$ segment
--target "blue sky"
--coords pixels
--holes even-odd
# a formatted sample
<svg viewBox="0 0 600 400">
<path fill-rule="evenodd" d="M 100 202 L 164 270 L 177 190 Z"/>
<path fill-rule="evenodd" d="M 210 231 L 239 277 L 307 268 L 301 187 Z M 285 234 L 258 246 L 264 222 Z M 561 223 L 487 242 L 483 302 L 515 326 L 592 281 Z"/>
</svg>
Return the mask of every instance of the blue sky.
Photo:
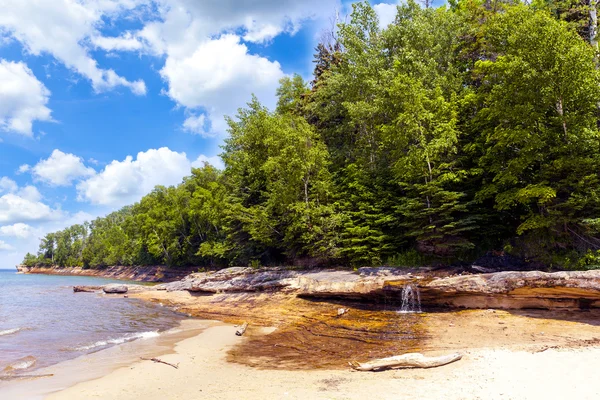
<svg viewBox="0 0 600 400">
<path fill-rule="evenodd" d="M 273 107 L 278 79 L 296 72 L 309 79 L 312 69 L 312 53 L 322 31 L 331 25 L 330 19 L 338 11 L 342 16 L 348 12 L 351 3 L 337 0 L 91 0 L 0 0 L 0 117 L 0 268 L 13 268 L 27 251 L 36 251 L 39 240 L 45 233 L 100 216 L 138 200 L 155 186 L 177 184 L 193 167 L 206 161 L 221 167 L 218 153 L 227 133 L 223 118 L 245 105 L 254 92 L 265 105 Z M 395 14 L 395 2 L 373 2 L 382 22 L 391 21 Z"/>
</svg>

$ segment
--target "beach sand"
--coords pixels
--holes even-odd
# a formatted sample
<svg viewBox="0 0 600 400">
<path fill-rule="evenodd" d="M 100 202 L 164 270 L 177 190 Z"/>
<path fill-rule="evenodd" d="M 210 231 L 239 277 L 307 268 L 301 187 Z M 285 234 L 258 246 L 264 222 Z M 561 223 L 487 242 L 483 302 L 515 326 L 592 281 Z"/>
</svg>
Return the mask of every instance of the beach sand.
<svg viewBox="0 0 600 400">
<path fill-rule="evenodd" d="M 462 360 L 439 368 L 394 370 L 379 372 L 358 372 L 347 370 L 264 370 L 227 362 L 227 352 L 231 347 L 249 339 L 237 337 L 233 325 L 212 326 L 196 336 L 184 340 L 176 344 L 173 353 L 160 356 L 161 360 L 180 365 L 178 369 L 162 364 L 149 361 L 141 361 L 116 370 L 101 378 L 79 384 L 48 396 L 52 400 L 111 399 L 127 400 L 202 399 L 450 399 L 600 399 L 600 387 L 597 383 L 597 372 L 600 367 L 600 347 L 588 347 L 556 349 L 534 352 L 505 349 L 478 349 L 466 351 Z"/>
</svg>

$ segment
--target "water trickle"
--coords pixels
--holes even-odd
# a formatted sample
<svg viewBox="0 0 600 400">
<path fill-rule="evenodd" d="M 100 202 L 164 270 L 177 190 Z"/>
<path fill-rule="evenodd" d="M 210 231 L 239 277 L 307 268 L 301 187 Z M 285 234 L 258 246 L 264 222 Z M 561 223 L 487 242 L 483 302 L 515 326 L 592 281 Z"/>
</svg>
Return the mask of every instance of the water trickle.
<svg viewBox="0 0 600 400">
<path fill-rule="evenodd" d="M 407 284 L 402 291 L 402 303 L 400 308 L 399 313 L 421 313 L 421 305 L 420 294 L 419 290 L 417 286 L 411 284 Z"/>
</svg>

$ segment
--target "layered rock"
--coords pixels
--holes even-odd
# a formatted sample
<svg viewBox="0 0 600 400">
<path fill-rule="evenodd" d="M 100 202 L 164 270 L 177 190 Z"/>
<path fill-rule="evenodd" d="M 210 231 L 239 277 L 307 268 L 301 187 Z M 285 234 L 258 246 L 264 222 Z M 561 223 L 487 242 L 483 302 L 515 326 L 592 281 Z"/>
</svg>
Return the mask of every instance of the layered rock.
<svg viewBox="0 0 600 400">
<path fill-rule="evenodd" d="M 342 270 L 296 271 L 281 269 L 255 270 L 248 268 L 229 268 L 222 271 L 192 274 L 181 281 L 157 286 L 158 290 L 185 290 L 210 294 L 215 293 L 246 293 L 276 291 L 288 293 L 307 298 L 334 298 L 382 303 L 400 303 L 403 290 L 409 284 L 419 289 L 423 307 L 492 308 L 511 309 L 532 308 L 553 309 L 600 308 L 600 271 L 582 271 L 546 273 L 537 271 L 521 272 L 503 272 L 484 274 L 471 274 L 447 276 L 425 269 L 409 271 L 385 268 L 366 268 L 355 271 Z"/>
</svg>

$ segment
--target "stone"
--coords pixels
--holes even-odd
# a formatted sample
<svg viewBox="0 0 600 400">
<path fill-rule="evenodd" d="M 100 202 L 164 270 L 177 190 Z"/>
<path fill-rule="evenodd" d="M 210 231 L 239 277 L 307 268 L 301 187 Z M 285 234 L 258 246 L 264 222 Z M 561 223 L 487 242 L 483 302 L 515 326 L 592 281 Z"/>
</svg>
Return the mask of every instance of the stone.
<svg viewBox="0 0 600 400">
<path fill-rule="evenodd" d="M 105 293 L 110 294 L 123 294 L 128 292 L 128 288 L 127 285 L 119 284 L 110 284 L 103 286 L 102 289 Z"/>
</svg>

